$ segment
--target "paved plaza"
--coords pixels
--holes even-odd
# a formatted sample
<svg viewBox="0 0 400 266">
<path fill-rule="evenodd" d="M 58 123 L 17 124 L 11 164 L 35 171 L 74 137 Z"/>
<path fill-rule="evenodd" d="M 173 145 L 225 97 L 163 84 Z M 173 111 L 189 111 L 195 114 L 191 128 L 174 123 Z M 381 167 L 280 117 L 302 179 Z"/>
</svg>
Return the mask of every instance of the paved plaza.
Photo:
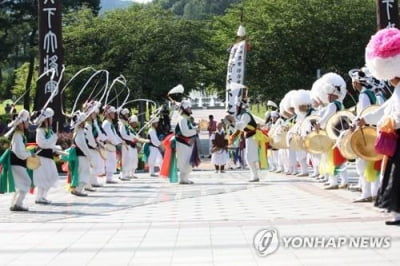
<svg viewBox="0 0 400 266">
<path fill-rule="evenodd" d="M 373 207 L 371 203 L 350 203 L 358 194 L 346 190 L 324 191 L 321 184 L 308 177 L 301 178 L 262 171 L 261 183 L 247 183 L 249 173 L 246 169 L 217 174 L 212 171 L 193 171 L 192 176 L 195 185 L 183 185 L 171 184 L 159 177 L 150 177 L 146 173 L 138 174 L 139 179 L 104 186 L 86 197 L 76 197 L 65 192 L 65 178 L 61 177 L 58 186 L 50 192 L 49 198 L 54 202 L 51 206 L 34 205 L 34 195 L 28 195 L 26 204 L 30 209 L 30 213 L 13 213 L 8 211 L 11 195 L 0 195 L 0 265 L 400 265 L 400 228 L 383 225 L 388 215 Z M 253 237 L 259 230 L 272 227 L 279 231 L 280 236 L 391 236 L 391 248 L 367 249 L 353 249 L 348 247 L 320 249 L 281 247 L 274 253 L 265 257 L 259 256 L 253 246 Z"/>
</svg>

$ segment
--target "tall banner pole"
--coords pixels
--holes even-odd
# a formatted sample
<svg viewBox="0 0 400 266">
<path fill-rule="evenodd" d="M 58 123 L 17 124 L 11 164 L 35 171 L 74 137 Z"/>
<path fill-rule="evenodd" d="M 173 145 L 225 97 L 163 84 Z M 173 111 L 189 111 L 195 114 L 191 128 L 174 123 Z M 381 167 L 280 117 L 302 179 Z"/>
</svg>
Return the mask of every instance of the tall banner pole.
<svg viewBox="0 0 400 266">
<path fill-rule="evenodd" d="M 38 0 L 38 13 L 39 35 L 39 76 L 46 72 L 48 73 L 41 77 L 37 82 L 37 90 L 35 99 L 34 110 L 40 110 L 45 104 L 54 90 L 57 88 L 57 82 L 59 81 L 62 69 L 64 57 L 63 55 L 61 15 L 62 11 L 61 0 Z M 51 101 L 48 106 L 54 110 L 54 121 L 58 126 L 64 120 L 61 111 L 61 97 L 60 92 Z M 48 72 L 52 68 L 54 72 L 53 78 L 51 72 Z"/>
<path fill-rule="evenodd" d="M 377 22 L 378 30 L 381 29 L 394 27 L 399 28 L 400 24 L 399 22 L 398 5 L 398 0 L 376 0 L 377 14 Z"/>
<path fill-rule="evenodd" d="M 245 85 L 245 69 L 246 63 L 247 43 L 245 29 L 241 24 L 238 29 L 236 41 L 230 49 L 230 54 L 228 62 L 226 81 L 226 107 L 228 111 L 232 108 L 232 104 L 235 96 L 232 90 L 231 84 L 240 84 Z"/>
</svg>

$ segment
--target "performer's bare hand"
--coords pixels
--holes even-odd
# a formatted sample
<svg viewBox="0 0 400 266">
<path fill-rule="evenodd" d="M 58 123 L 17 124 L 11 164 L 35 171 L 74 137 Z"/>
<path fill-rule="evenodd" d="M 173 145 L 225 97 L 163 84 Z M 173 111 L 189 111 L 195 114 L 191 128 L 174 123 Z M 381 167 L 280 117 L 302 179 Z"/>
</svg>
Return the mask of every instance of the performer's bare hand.
<svg viewBox="0 0 400 266">
<path fill-rule="evenodd" d="M 318 133 L 321 128 L 320 124 L 318 123 L 316 123 L 315 126 L 314 126 L 316 131 L 317 131 Z"/>
<path fill-rule="evenodd" d="M 363 118 L 359 118 L 355 121 L 357 126 L 360 127 L 365 125 L 366 123 L 366 122 Z"/>
<path fill-rule="evenodd" d="M 226 114 L 225 119 L 227 119 L 229 122 L 234 123 L 235 120 L 233 116 L 231 115 L 227 115 Z"/>
</svg>

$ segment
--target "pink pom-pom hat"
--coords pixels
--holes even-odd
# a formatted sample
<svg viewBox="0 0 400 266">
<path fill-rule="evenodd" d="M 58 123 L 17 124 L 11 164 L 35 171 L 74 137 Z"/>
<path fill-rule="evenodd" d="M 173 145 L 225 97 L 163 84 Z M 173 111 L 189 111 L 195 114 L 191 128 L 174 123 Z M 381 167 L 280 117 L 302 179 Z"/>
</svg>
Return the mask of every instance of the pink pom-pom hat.
<svg viewBox="0 0 400 266">
<path fill-rule="evenodd" d="M 366 48 L 365 54 L 365 58 L 366 64 L 371 73 L 375 78 L 383 80 L 388 80 L 392 79 L 396 77 L 400 77 L 400 30 L 396 28 L 387 28 L 379 31 L 374 35 L 371 38 Z"/>
</svg>

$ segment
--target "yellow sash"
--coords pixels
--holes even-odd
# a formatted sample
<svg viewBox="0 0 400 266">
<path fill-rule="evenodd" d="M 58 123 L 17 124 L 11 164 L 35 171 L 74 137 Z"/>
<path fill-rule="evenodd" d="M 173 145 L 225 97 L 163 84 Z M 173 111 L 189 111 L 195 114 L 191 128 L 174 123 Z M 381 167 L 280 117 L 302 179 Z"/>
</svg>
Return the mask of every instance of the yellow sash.
<svg viewBox="0 0 400 266">
<path fill-rule="evenodd" d="M 246 128 L 252 131 L 254 131 L 255 129 L 256 133 L 251 137 L 254 137 L 254 140 L 257 141 L 259 149 L 259 153 L 260 169 L 265 169 L 268 167 L 267 152 L 266 145 L 269 141 L 269 139 L 260 129 L 256 129 L 252 126 L 251 125 L 247 125 Z"/>
</svg>

